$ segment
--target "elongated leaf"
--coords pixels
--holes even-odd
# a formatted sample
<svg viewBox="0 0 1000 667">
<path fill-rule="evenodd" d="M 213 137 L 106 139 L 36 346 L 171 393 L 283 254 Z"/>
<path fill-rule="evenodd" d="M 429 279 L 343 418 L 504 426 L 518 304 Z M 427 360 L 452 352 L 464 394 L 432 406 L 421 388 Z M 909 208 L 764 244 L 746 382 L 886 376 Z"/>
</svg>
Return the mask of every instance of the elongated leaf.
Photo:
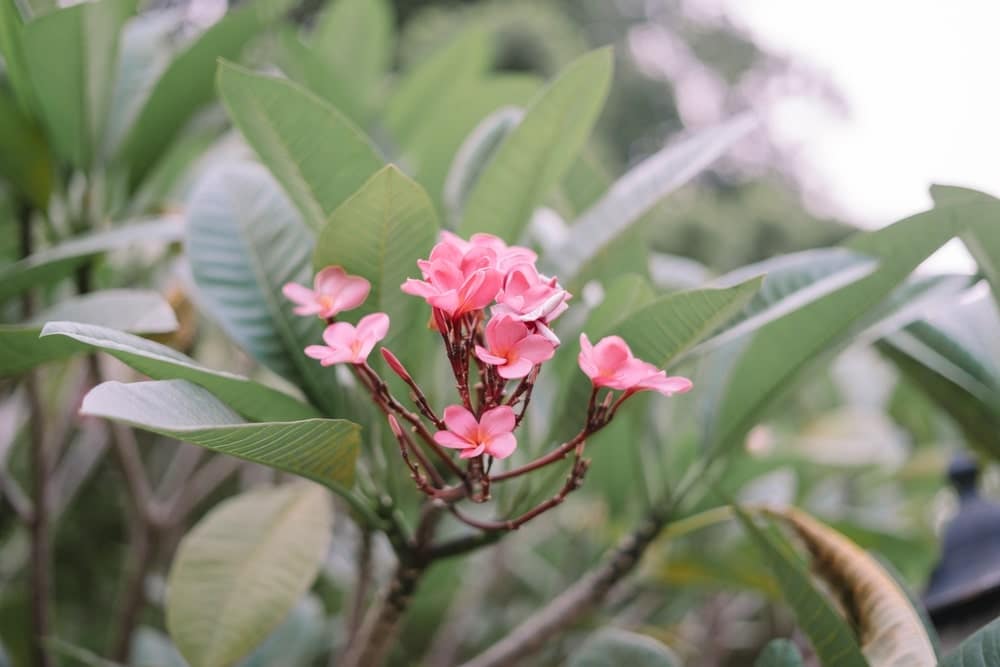
<svg viewBox="0 0 1000 667">
<path fill-rule="evenodd" d="M 905 592 L 874 558 L 846 537 L 796 508 L 772 509 L 766 513 L 789 526 L 804 543 L 810 553 L 814 571 L 839 597 L 855 627 L 862 652 L 873 667 L 933 667 L 938 663 L 934 648 L 925 630 L 919 614 L 912 606 Z"/>
<path fill-rule="evenodd" d="M 106 231 L 79 236 L 47 249 L 38 252 L 18 262 L 0 268 L 0 302 L 31 287 L 48 284 L 64 277 L 79 265 L 104 252 L 134 244 L 145 243 L 171 243 L 179 240 L 184 230 L 178 217 L 170 216 L 152 220 L 122 223 L 119 227 Z"/>
<path fill-rule="evenodd" d="M 754 667 L 804 667 L 804 663 L 800 652 L 794 643 L 785 639 L 775 639 L 768 643 L 764 650 L 758 657 L 754 664 Z"/>
<path fill-rule="evenodd" d="M 80 413 L 119 421 L 135 427 L 193 443 L 214 451 L 296 474 L 341 492 L 352 484 L 359 443 L 359 426 L 344 420 L 317 419 L 283 422 L 249 423 L 205 389 L 184 380 L 171 380 L 130 383 L 106 382 L 92 389 L 84 398 Z"/>
<path fill-rule="evenodd" d="M 0 6 L 0 50 L 5 66 L 5 73 L 9 81 L 22 114 L 31 118 L 36 103 L 24 51 L 24 36 L 25 28 L 24 21 L 16 2 L 2 2 Z"/>
<path fill-rule="evenodd" d="M 627 230 L 657 203 L 702 171 L 723 154 L 734 143 L 748 134 L 758 123 L 750 116 L 739 116 L 718 126 L 702 130 L 664 148 L 635 166 L 611 186 L 607 193 L 574 223 L 572 236 L 546 259 L 553 264 L 564 281 L 568 282 L 611 241 Z"/>
<path fill-rule="evenodd" d="M 736 509 L 737 515 L 751 540 L 761 552 L 778 582 L 785 599 L 794 612 L 799 623 L 810 639 L 817 655 L 825 667 L 869 667 L 848 624 L 814 586 L 805 567 L 793 553 L 790 546 L 778 533 L 761 529 L 742 510 Z"/>
<path fill-rule="evenodd" d="M 133 189 L 139 185 L 190 118 L 214 98 L 215 64 L 219 58 L 236 59 L 250 40 L 269 24 L 280 9 L 273 2 L 260 1 L 249 3 L 229 13 L 207 30 L 170 63 L 156 82 L 124 140 L 119 157 L 131 166 L 130 181 Z"/>
<path fill-rule="evenodd" d="M 239 667 L 269 667 L 278 664 L 288 667 L 310 667 L 320 655 L 329 648 L 328 623 L 323 605 L 315 595 L 310 594 L 301 599 L 283 623 L 245 660 L 239 663 Z"/>
<path fill-rule="evenodd" d="M 83 322 L 102 322 L 126 330 L 144 333 L 163 333 L 176 330 L 177 320 L 171 307 L 158 293 L 140 290 L 107 290 L 67 300 L 44 312 L 30 322 L 19 325 L 0 325 L 0 376 L 17 374 L 40 364 L 68 357 L 81 349 L 71 341 L 54 339 L 44 340 L 39 338 L 44 323 L 51 320 L 68 319 Z"/>
<path fill-rule="evenodd" d="M 961 235 L 962 241 L 973 256 L 992 287 L 995 302 L 1000 306 L 1000 226 L 989 213 L 996 206 L 997 200 L 987 194 L 967 188 L 941 185 L 932 185 L 930 192 L 936 206 L 946 206 L 957 203 L 983 210 L 987 214 L 979 217 L 971 213 L 968 223 Z"/>
<path fill-rule="evenodd" d="M 271 175 L 261 165 L 245 163 L 220 167 L 198 184 L 189 202 L 187 248 L 194 279 L 209 305 L 209 314 L 216 318 L 230 336 L 260 362 L 300 386 L 314 404 L 336 413 L 339 394 L 333 371 L 304 356 L 305 346 L 320 343 L 324 325 L 318 318 L 297 316 L 292 311 L 293 306 L 280 291 L 286 282 L 312 283 L 311 259 L 313 236 Z"/>
<path fill-rule="evenodd" d="M 319 57 L 329 65 L 338 77 L 349 83 L 354 94 L 367 98 L 363 102 L 370 102 L 373 92 L 377 91 L 391 61 L 393 42 L 393 20 L 391 4 L 386 0 L 334 0 L 319 18 L 312 34 L 312 44 Z"/>
<path fill-rule="evenodd" d="M 167 581 L 166 617 L 168 629 L 180 651 L 190 664 L 202 667 L 227 667 L 248 653 L 282 622 L 314 580 L 330 546 L 333 520 L 329 495 L 320 487 L 302 483 L 263 490 L 254 490 L 229 499 L 217 506 L 188 533 L 180 544 Z"/>
<path fill-rule="evenodd" d="M 670 649 L 652 637 L 623 630 L 608 628 L 595 633 L 584 642 L 571 656 L 567 663 L 567 667 L 610 667 L 614 665 L 627 665 L 631 667 L 676 667 L 680 665 L 680 661 Z"/>
<path fill-rule="evenodd" d="M 940 667 L 990 667 L 1000 663 L 1000 618 L 985 626 L 963 642 L 955 651 L 944 658 L 940 663 Z"/>
<path fill-rule="evenodd" d="M 348 272 L 368 279 L 372 287 L 366 302 L 359 308 L 358 315 L 379 311 L 387 312 L 395 325 L 396 333 L 412 334 L 408 324 L 420 318 L 418 311 L 423 305 L 422 301 L 401 292 L 400 285 L 414 272 L 417 259 L 426 256 L 437 237 L 438 225 L 433 205 L 424 190 L 392 164 L 373 175 L 361 189 L 334 212 L 319 234 L 313 259 L 313 267 L 316 272 L 329 265 L 340 265 Z"/>
<path fill-rule="evenodd" d="M 135 9 L 135 0 L 95 0 L 56 10 L 29 23 L 24 32 L 24 51 L 44 123 L 53 146 L 60 156 L 80 168 L 90 168 L 103 130 L 116 66 L 120 31 L 126 19 Z"/>
<path fill-rule="evenodd" d="M 42 210 L 47 209 L 54 176 L 54 164 L 47 145 L 39 129 L 18 108 L 13 97 L 9 96 L 5 90 L 0 89 L 0 177 L 6 180 L 25 198 L 33 205 Z"/>
<path fill-rule="evenodd" d="M 320 416 L 313 408 L 285 394 L 238 375 L 210 369 L 200 365 L 194 360 L 164 345 L 103 326 L 73 322 L 49 322 L 41 332 L 43 340 L 72 342 L 108 353 L 140 372 L 155 380 L 183 379 L 203 387 L 248 419 L 255 421 L 276 421 L 306 419 Z"/>
<path fill-rule="evenodd" d="M 467 198 L 483 170 L 495 153 L 499 145 L 520 121 L 523 116 L 523 110 L 517 107 L 504 107 L 488 116 L 473 130 L 455 155 L 444 186 L 444 206 L 450 221 L 458 223 Z"/>
<path fill-rule="evenodd" d="M 327 103 L 290 81 L 256 74 L 228 63 L 222 63 L 219 68 L 218 81 L 220 93 L 234 122 L 280 183 L 312 229 L 318 231 L 332 211 L 358 189 L 382 164 L 372 144 L 346 117 Z"/>
<path fill-rule="evenodd" d="M 351 79 L 332 67 L 300 40 L 293 30 L 289 28 L 279 33 L 279 57 L 282 68 L 290 77 L 327 101 L 360 127 L 367 125 L 369 113 L 361 98 L 357 95 Z"/>
<path fill-rule="evenodd" d="M 519 126 L 507 136 L 486 168 L 469 197 L 460 230 L 466 235 L 476 232 L 490 232 L 514 242 L 528 223 L 533 210 L 560 180 L 585 143 L 602 108 L 611 80 L 613 59 L 611 50 L 602 49 L 584 56 L 573 63 L 533 101 Z"/>
</svg>

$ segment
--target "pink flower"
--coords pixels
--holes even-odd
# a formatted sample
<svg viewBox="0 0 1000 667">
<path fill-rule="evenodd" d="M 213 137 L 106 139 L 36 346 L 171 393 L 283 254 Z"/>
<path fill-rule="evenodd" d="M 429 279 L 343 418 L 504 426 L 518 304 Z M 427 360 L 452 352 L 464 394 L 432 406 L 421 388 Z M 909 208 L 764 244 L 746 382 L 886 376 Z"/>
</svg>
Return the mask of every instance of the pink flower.
<svg viewBox="0 0 1000 667">
<path fill-rule="evenodd" d="M 441 231 L 439 243 L 453 248 L 464 255 L 475 248 L 487 249 L 493 252 L 495 257 L 494 267 L 501 272 L 505 273 L 515 266 L 524 263 L 534 264 L 537 260 L 537 253 L 527 248 L 519 246 L 509 246 L 501 239 L 494 235 L 483 233 L 473 234 L 467 242 L 449 231 Z"/>
<path fill-rule="evenodd" d="M 505 379 L 522 378 L 528 375 L 534 366 L 550 359 L 554 354 L 554 345 L 546 337 L 531 332 L 527 325 L 511 316 L 506 314 L 492 317 L 486 327 L 485 334 L 488 348 L 476 345 L 476 356 L 485 363 L 497 366 L 499 375 Z"/>
<path fill-rule="evenodd" d="M 383 339 L 387 333 L 389 325 L 389 317 L 384 313 L 373 313 L 362 318 L 356 327 L 346 322 L 339 322 L 328 326 L 323 333 L 323 339 L 326 345 L 312 345 L 305 348 L 305 354 L 311 358 L 319 360 L 323 366 L 344 363 L 363 364 L 377 342 Z"/>
<path fill-rule="evenodd" d="M 500 406 L 486 411 L 478 422 L 473 414 L 460 405 L 451 405 L 444 410 L 444 421 L 448 429 L 436 432 L 433 439 L 442 446 L 461 450 L 460 458 L 473 458 L 484 453 L 499 459 L 509 457 L 517 447 L 516 439 L 512 432 L 516 421 L 513 409 L 509 406 Z"/>
<path fill-rule="evenodd" d="M 500 288 L 503 275 L 496 267 L 497 257 L 494 250 L 486 246 L 470 244 L 447 232 L 442 232 L 442 240 L 433 248 L 428 260 L 418 260 L 424 280 L 409 279 L 400 287 L 405 293 L 422 297 L 432 306 L 455 318 L 469 312 L 483 309 L 492 302 Z"/>
<path fill-rule="evenodd" d="M 571 295 L 559 285 L 557 279 L 542 276 L 532 264 L 523 263 L 514 267 L 506 274 L 502 288 L 497 296 L 498 305 L 493 311 L 497 313 L 509 313 L 516 316 L 520 321 L 533 322 L 540 321 L 546 324 L 551 322 L 567 309 L 567 302 Z"/>
<path fill-rule="evenodd" d="M 329 266 L 317 273 L 314 279 L 314 290 L 296 283 L 286 283 L 281 290 L 286 297 L 298 305 L 293 312 L 298 315 L 317 315 L 324 319 L 336 316 L 338 313 L 356 308 L 364 302 L 370 290 L 370 282 L 361 277 L 348 275 L 341 266 Z"/>
<path fill-rule="evenodd" d="M 586 334 L 581 334 L 580 339 L 581 350 L 578 359 L 581 369 L 591 380 L 595 387 L 604 387 L 632 392 L 647 390 L 656 391 L 667 396 L 688 391 L 693 387 L 689 379 L 677 376 L 669 376 L 652 364 L 635 358 L 626 342 L 618 336 L 610 336 L 602 339 L 595 345 L 591 344 Z"/>
</svg>

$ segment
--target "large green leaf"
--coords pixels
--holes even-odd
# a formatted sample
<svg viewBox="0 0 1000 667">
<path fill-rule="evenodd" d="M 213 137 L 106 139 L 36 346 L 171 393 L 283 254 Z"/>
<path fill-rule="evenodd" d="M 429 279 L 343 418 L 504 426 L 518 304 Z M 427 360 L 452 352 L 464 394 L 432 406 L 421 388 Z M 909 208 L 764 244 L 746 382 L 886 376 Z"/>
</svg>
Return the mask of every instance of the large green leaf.
<svg viewBox="0 0 1000 667">
<path fill-rule="evenodd" d="M 940 667 L 992 667 L 1000 663 L 1000 619 L 996 619 L 968 638 L 953 652 L 944 658 L 940 663 Z"/>
<path fill-rule="evenodd" d="M 662 199 L 686 183 L 716 160 L 734 143 L 748 134 L 758 124 L 751 116 L 739 116 L 717 126 L 701 130 L 678 142 L 669 145 L 641 162 L 614 183 L 601 199 L 594 204 L 574 222 L 572 235 L 546 257 L 564 282 L 569 282 L 612 241 L 626 231 Z"/>
<path fill-rule="evenodd" d="M 152 242 L 170 243 L 180 240 L 184 229 L 178 217 L 170 216 L 146 221 L 126 222 L 110 230 L 78 236 L 50 248 L 45 249 L 17 262 L 0 268 L 0 302 L 29 288 L 44 285 L 59 280 L 90 259 L 107 251 L 135 244 Z"/>
<path fill-rule="evenodd" d="M 350 77 L 344 77 L 321 58 L 317 53 L 302 42 L 292 29 L 288 28 L 279 33 L 279 61 L 283 70 L 290 78 L 306 87 L 327 101 L 360 127 L 366 126 L 368 119 L 368 110 L 353 88 Z"/>
<path fill-rule="evenodd" d="M 662 643 L 649 636 L 612 628 L 607 628 L 594 633 L 573 652 L 567 663 L 567 667 L 615 667 L 619 666 L 640 667 L 675 667 L 681 664 L 676 655 Z"/>
<path fill-rule="evenodd" d="M 155 380 L 182 379 L 204 387 L 245 417 L 254 421 L 277 421 L 306 419 L 319 416 L 315 409 L 285 394 L 238 375 L 210 369 L 200 365 L 193 359 L 164 345 L 107 327 L 75 322 L 49 322 L 42 331 L 43 341 L 59 341 L 72 342 L 108 353 L 140 372 Z"/>
<path fill-rule="evenodd" d="M 324 325 L 318 318 L 297 316 L 292 312 L 293 306 L 281 293 L 282 286 L 288 282 L 312 285 L 311 255 L 313 248 L 313 236 L 271 175 L 260 164 L 238 163 L 218 168 L 200 183 L 191 196 L 188 213 L 187 249 L 194 278 L 205 298 L 209 314 L 216 318 L 231 337 L 261 363 L 299 385 L 315 404 L 336 414 L 338 390 L 333 369 L 322 367 L 302 352 L 307 345 L 320 343 Z"/>
<path fill-rule="evenodd" d="M 294 421 L 249 423 L 205 389 L 184 380 L 168 380 L 131 383 L 106 382 L 92 389 L 84 398 L 80 413 L 110 419 L 198 445 L 214 451 L 296 474 L 341 492 L 352 484 L 359 445 L 359 426 L 346 420 L 312 419 Z"/>
<path fill-rule="evenodd" d="M 959 203 L 971 208 L 968 223 L 961 234 L 961 239 L 978 264 L 981 271 L 991 283 L 995 302 L 1000 306 L 1000 224 L 990 212 L 997 206 L 997 199 L 978 191 L 954 186 L 932 185 L 930 192 L 936 206 L 946 206 L 950 203 Z"/>
<path fill-rule="evenodd" d="M 42 210 L 47 209 L 54 178 L 54 163 L 45 140 L 40 131 L 27 116 L 22 113 L 11 96 L 4 90 L 0 88 L 0 178 L 5 179 L 26 199 L 35 207 Z"/>
<path fill-rule="evenodd" d="M 187 534 L 180 544 L 167 581 L 166 612 L 167 628 L 180 651 L 190 664 L 200 667 L 228 667 L 247 654 L 279 626 L 315 579 L 331 543 L 333 518 L 329 496 L 321 487 L 303 483 L 242 493 L 219 504 Z"/>
<path fill-rule="evenodd" d="M 584 56 L 567 67 L 556 80 L 534 99 L 518 127 L 507 136 L 482 174 L 468 200 L 460 230 L 466 235 L 476 232 L 491 232 L 510 241 L 516 241 L 530 219 L 532 211 L 561 179 L 586 142 L 604 103 L 612 76 L 613 54 L 609 49 L 600 49 Z"/>
<path fill-rule="evenodd" d="M 0 325 L 0 376 L 20 373 L 39 364 L 67 357 L 78 351 L 81 347 L 68 340 L 38 338 L 44 323 L 55 320 L 68 320 L 104 324 L 125 330 L 143 333 L 164 333 L 176 330 L 177 320 L 169 304 L 157 292 L 121 289 L 97 292 L 67 300 L 42 313 L 30 322 L 18 325 Z"/>
<path fill-rule="evenodd" d="M 335 74 L 348 84 L 355 95 L 362 98 L 361 103 L 369 103 L 382 82 L 392 57 L 394 19 L 391 4 L 386 0 L 334 0 L 320 16 L 312 33 L 312 45 L 318 56 L 330 66 Z"/>
<path fill-rule="evenodd" d="M 81 168 L 91 168 L 107 114 L 117 60 L 119 34 L 126 19 L 135 10 L 135 0 L 96 0 L 53 11 L 29 23 L 24 31 L 24 52 L 36 93 L 43 121 L 53 146 L 62 158 Z"/>
<path fill-rule="evenodd" d="M 246 659 L 239 663 L 238 667 L 270 667 L 279 664 L 285 667 L 308 667 L 316 662 L 317 658 L 329 648 L 329 624 L 323 604 L 315 595 L 309 594 L 300 600 L 283 623 Z"/>
<path fill-rule="evenodd" d="M 786 639 L 776 639 L 770 641 L 754 663 L 754 667 L 804 667 L 802 655 L 794 643 Z"/>
<path fill-rule="evenodd" d="M 218 82 L 220 93 L 234 122 L 284 188 L 310 227 L 317 232 L 333 210 L 358 189 L 382 164 L 373 145 L 344 115 L 324 101 L 290 81 L 257 74 L 228 63 L 219 66 Z"/>
<path fill-rule="evenodd" d="M 799 623 L 810 639 L 817 655 L 825 667 L 868 667 L 868 662 L 862 654 L 850 627 L 829 602 L 813 585 L 808 571 L 783 537 L 775 531 L 762 529 L 748 516 L 737 508 L 737 514 L 751 540 L 758 548 L 774 574 L 785 599 L 794 612 Z"/>
<path fill-rule="evenodd" d="M 249 3 L 229 13 L 207 30 L 172 61 L 155 83 L 123 142 L 120 157 L 131 166 L 130 181 L 133 188 L 139 185 L 184 126 L 200 108 L 209 103 L 214 98 L 215 64 L 219 58 L 237 59 L 246 44 L 272 21 L 280 7 L 276 7 L 274 2 L 258 1 Z"/>
<path fill-rule="evenodd" d="M 18 104 L 21 112 L 27 116 L 31 117 L 37 103 L 35 97 L 24 51 L 25 27 L 23 18 L 16 2 L 0 2 L 0 51 L 4 64 L 4 70 Z"/>
<path fill-rule="evenodd" d="M 417 259 L 426 256 L 437 237 L 438 225 L 433 205 L 423 189 L 394 166 L 390 164 L 378 172 L 354 195 L 337 208 L 319 234 L 313 259 L 313 267 L 316 272 L 329 265 L 341 265 L 348 273 L 365 277 L 371 284 L 371 292 L 359 311 L 359 315 L 377 311 L 388 312 L 398 332 L 412 334 L 411 323 L 420 318 L 417 310 L 424 304 L 421 300 L 405 294 L 399 289 L 406 278 L 414 273 Z"/>
</svg>

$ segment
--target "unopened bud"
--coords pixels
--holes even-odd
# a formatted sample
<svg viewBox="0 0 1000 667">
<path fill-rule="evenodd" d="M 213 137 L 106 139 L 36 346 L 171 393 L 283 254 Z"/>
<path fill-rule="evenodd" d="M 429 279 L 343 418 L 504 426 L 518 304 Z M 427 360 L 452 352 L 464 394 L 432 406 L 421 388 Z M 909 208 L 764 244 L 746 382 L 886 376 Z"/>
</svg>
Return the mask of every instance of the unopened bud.
<svg viewBox="0 0 1000 667">
<path fill-rule="evenodd" d="M 407 382 L 412 382 L 412 378 L 400 361 L 391 351 L 384 347 L 380 349 L 383 358 L 392 371 L 396 373 L 400 378 Z"/>
<path fill-rule="evenodd" d="M 395 416 L 390 414 L 387 417 L 390 427 L 394 435 L 398 438 L 402 437 L 403 433 L 401 428 Z"/>
</svg>

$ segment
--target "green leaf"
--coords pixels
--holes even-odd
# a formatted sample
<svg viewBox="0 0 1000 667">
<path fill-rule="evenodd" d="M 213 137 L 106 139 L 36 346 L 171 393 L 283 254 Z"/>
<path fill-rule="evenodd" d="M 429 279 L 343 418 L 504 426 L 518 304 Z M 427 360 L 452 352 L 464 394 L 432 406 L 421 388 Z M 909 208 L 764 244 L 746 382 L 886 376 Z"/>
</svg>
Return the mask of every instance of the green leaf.
<svg viewBox="0 0 1000 667">
<path fill-rule="evenodd" d="M 295 484 L 244 493 L 222 502 L 200 521 L 181 541 L 167 580 L 166 619 L 171 636 L 188 662 L 199 667 L 227 667 L 246 655 L 282 622 L 315 579 L 331 543 L 333 516 L 329 496 L 322 488 L 307 484 Z"/>
<path fill-rule="evenodd" d="M 343 80 L 349 82 L 357 95 L 370 97 L 382 81 L 392 58 L 394 20 L 390 3 L 385 0 L 334 0 L 318 19 L 311 40 L 315 51 Z"/>
<path fill-rule="evenodd" d="M 239 667 L 269 667 L 279 664 L 285 667 L 307 667 L 313 664 L 319 655 L 329 648 L 328 625 L 323 606 L 319 599 L 313 595 L 307 595 L 295 607 L 283 623 L 245 660 L 239 663 Z"/>
<path fill-rule="evenodd" d="M 283 70 L 293 80 L 301 84 L 327 101 L 360 127 L 367 124 L 369 114 L 368 110 L 354 90 L 350 78 L 345 78 L 324 61 L 320 56 L 303 43 L 290 27 L 279 32 L 279 61 Z"/>
<path fill-rule="evenodd" d="M 27 116 L 22 113 L 11 96 L 0 88 L 0 178 L 6 179 L 17 191 L 35 207 L 41 210 L 47 209 L 54 178 L 54 164 L 47 145 L 40 131 Z"/>
<path fill-rule="evenodd" d="M 767 644 L 765 648 L 754 663 L 754 667 L 804 667 L 804 663 L 800 652 L 795 644 L 789 640 L 785 639 L 774 639 Z"/>
<path fill-rule="evenodd" d="M 642 218 L 652 207 L 706 168 L 735 143 L 749 133 L 758 124 L 751 116 L 739 116 L 717 126 L 698 131 L 676 143 L 672 143 L 641 162 L 614 183 L 601 199 L 584 212 L 572 226 L 572 233 L 565 242 L 545 257 L 556 269 L 564 283 L 568 283 L 610 243 Z"/>
<path fill-rule="evenodd" d="M 113 229 L 74 237 L 55 246 L 40 251 L 20 261 L 0 268 L 0 302 L 29 288 L 49 284 L 66 276 L 79 266 L 94 257 L 107 251 L 135 244 L 152 242 L 171 243 L 179 240 L 184 230 L 179 219 L 173 216 L 148 220 L 122 223 Z"/>
<path fill-rule="evenodd" d="M 443 195 L 444 207 L 450 221 L 455 225 L 461 218 L 461 214 L 468 196 L 485 167 L 492 158 L 503 139 L 517 126 L 524 114 L 523 109 L 511 106 L 499 109 L 483 119 L 469 135 L 455 155 L 445 182 Z"/>
<path fill-rule="evenodd" d="M 1000 225 L 990 213 L 997 206 L 997 199 L 981 192 L 966 188 L 940 185 L 933 185 L 929 191 L 937 207 L 955 203 L 983 211 L 983 215 L 977 215 L 970 210 L 968 224 L 961 234 L 961 239 L 978 264 L 980 269 L 990 283 L 996 304 L 1000 305 Z"/>
<path fill-rule="evenodd" d="M 140 626 L 135 632 L 130 648 L 128 664 L 132 667 L 188 667 L 174 644 L 165 633 L 148 626 Z"/>
<path fill-rule="evenodd" d="M 93 165 L 95 147 L 99 145 L 107 112 L 116 65 L 120 31 L 125 21 L 135 10 L 135 0 L 96 0 L 54 11 L 29 23 L 24 30 L 24 52 L 36 93 L 43 121 L 54 149 L 63 158 L 79 168 L 88 169 Z"/>
<path fill-rule="evenodd" d="M 202 34 L 187 48 L 175 58 L 156 81 L 124 140 L 119 157 L 131 166 L 130 183 L 133 189 L 140 184 L 164 152 L 171 146 L 177 135 L 195 113 L 214 98 L 215 64 L 219 58 L 236 59 L 247 43 L 273 20 L 276 8 L 267 2 L 251 2 L 229 13 Z"/>
<path fill-rule="evenodd" d="M 293 304 L 282 295 L 282 286 L 289 282 L 312 285 L 311 256 L 315 239 L 271 175 L 260 164 L 234 163 L 218 168 L 199 183 L 190 199 L 188 213 L 187 249 L 193 276 L 205 299 L 208 311 L 234 340 L 261 363 L 300 386 L 315 405 L 337 414 L 339 392 L 333 369 L 322 367 L 302 352 L 307 345 L 320 343 L 324 324 L 319 318 L 294 315 Z"/>
<path fill-rule="evenodd" d="M 587 54 L 570 65 L 529 106 L 521 123 L 508 135 L 483 173 L 469 198 L 460 230 L 466 236 L 475 232 L 489 232 L 511 241 L 517 240 L 530 219 L 532 211 L 561 179 L 588 139 L 606 98 L 612 74 L 613 53 L 606 48 Z"/>
<path fill-rule="evenodd" d="M 630 667 L 675 667 L 681 664 L 674 652 L 660 642 L 649 636 L 612 628 L 607 628 L 594 633 L 571 655 L 566 667 L 615 667 L 628 665 Z"/>
<path fill-rule="evenodd" d="M 105 382 L 91 390 L 84 398 L 80 413 L 110 419 L 201 446 L 207 449 L 296 474 L 324 485 L 341 493 L 353 483 L 354 470 L 359 448 L 359 426 L 345 420 L 311 419 L 297 421 L 249 423 L 205 389 L 184 380 L 168 380 L 131 383 Z"/>
<path fill-rule="evenodd" d="M 940 667 L 991 667 L 1000 663 L 1000 618 L 985 626 L 961 643 L 957 649 L 941 661 Z"/>
<path fill-rule="evenodd" d="M 218 81 L 220 93 L 233 120 L 298 208 L 308 226 L 317 232 L 331 213 L 383 165 L 373 145 L 347 118 L 329 104 L 290 81 L 257 74 L 228 63 L 220 63 Z"/>
<path fill-rule="evenodd" d="M 387 312 L 395 325 L 396 333 L 412 334 L 409 324 L 419 320 L 422 301 L 402 292 L 399 286 L 414 272 L 417 259 L 426 256 L 437 237 L 438 225 L 433 205 L 424 190 L 393 165 L 388 165 L 371 177 L 358 192 L 337 208 L 319 234 L 313 259 L 313 267 L 316 272 L 329 265 L 341 265 L 348 273 L 365 277 L 371 284 L 371 293 L 358 311 L 358 316 L 377 311 Z"/>
<path fill-rule="evenodd" d="M 823 595 L 814 587 L 808 571 L 792 550 L 788 542 L 775 531 L 762 529 L 740 509 L 736 507 L 736 513 L 751 540 L 757 547 L 775 576 L 785 599 L 794 612 L 800 625 L 809 637 L 816 653 L 823 665 L 830 667 L 868 667 L 868 662 L 862 654 L 850 627 Z"/>
<path fill-rule="evenodd" d="M 49 322 L 41 332 L 43 341 L 72 341 L 107 353 L 154 380 L 183 379 L 203 387 L 248 419 L 255 421 L 279 421 L 305 419 L 320 416 L 313 408 L 285 394 L 238 375 L 206 368 L 190 358 L 164 345 L 103 326 L 73 322 Z"/>
<path fill-rule="evenodd" d="M 30 118 L 37 104 L 24 51 L 25 25 L 16 1 L 0 2 L 0 54 L 3 60 L 5 73 L 13 92 L 21 113 Z"/>
</svg>

